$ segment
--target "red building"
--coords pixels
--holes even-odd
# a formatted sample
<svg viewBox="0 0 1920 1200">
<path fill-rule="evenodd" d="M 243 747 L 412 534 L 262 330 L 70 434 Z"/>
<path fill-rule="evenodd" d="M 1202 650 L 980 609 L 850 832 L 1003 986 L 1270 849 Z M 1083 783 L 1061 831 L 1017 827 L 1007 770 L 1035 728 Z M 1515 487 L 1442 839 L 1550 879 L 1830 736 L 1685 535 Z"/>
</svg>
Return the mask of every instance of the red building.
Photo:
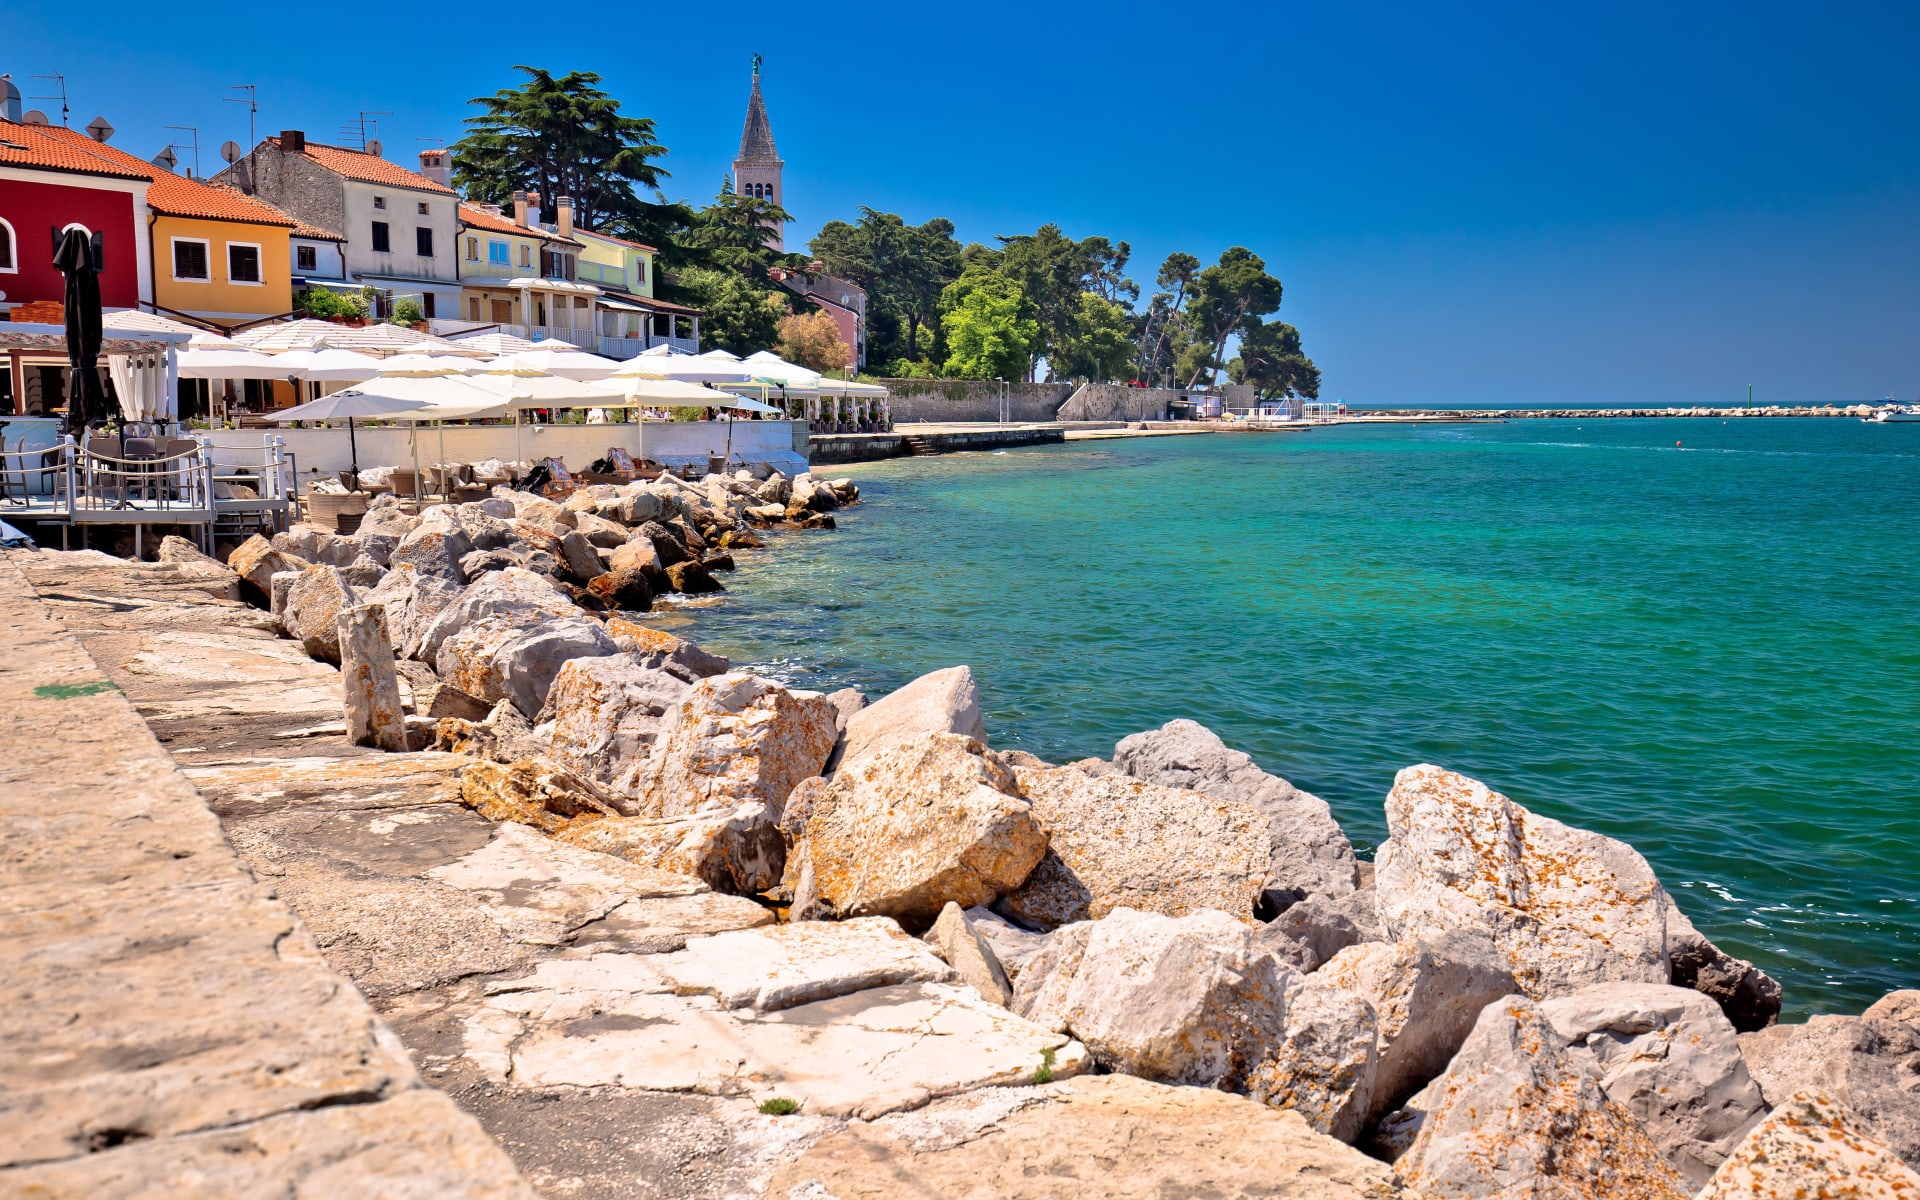
<svg viewBox="0 0 1920 1200">
<path fill-rule="evenodd" d="M 52 264 L 54 231 L 76 222 L 102 235 L 103 270 L 100 277 L 102 305 L 106 308 L 135 308 L 153 296 L 146 202 L 149 176 L 79 131 L 0 120 L 0 313 L 24 303 L 62 300 L 66 282 Z"/>
</svg>

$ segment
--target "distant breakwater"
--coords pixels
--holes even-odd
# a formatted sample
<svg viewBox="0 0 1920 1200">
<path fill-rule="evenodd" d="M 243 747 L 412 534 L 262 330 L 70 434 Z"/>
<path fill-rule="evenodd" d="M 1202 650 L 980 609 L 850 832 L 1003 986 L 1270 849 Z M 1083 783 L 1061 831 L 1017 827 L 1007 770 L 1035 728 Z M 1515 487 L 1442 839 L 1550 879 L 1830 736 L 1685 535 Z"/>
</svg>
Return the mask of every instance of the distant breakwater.
<svg viewBox="0 0 1920 1200">
<path fill-rule="evenodd" d="M 1804 418 L 1808 417 L 1867 418 L 1877 411 L 1877 407 L 1863 404 L 1850 406 L 1823 405 L 1819 406 L 1691 407 L 1464 409 L 1420 408 L 1368 409 L 1350 414 L 1360 418 L 1414 418 L 1458 420 L 1558 419 L 1605 418 L 1750 418 L 1771 417 Z"/>
</svg>

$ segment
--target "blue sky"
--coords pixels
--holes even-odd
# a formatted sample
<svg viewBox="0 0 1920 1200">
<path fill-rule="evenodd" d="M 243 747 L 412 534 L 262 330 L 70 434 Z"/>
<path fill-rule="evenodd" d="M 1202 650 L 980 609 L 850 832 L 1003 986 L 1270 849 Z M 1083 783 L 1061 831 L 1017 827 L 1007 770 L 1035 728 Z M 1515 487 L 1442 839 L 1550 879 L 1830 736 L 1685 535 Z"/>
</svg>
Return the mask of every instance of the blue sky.
<svg viewBox="0 0 1920 1200">
<path fill-rule="evenodd" d="M 427 137 L 457 138 L 467 99 L 511 83 L 513 63 L 597 70 L 632 112 L 657 119 L 677 199 L 712 195 L 737 145 L 752 52 L 767 56 L 765 87 L 799 239 L 860 205 L 955 220 L 964 239 L 1027 231 L 1044 221 L 1133 243 L 1135 278 L 1147 283 L 1165 253 L 1251 246 L 1287 284 L 1284 310 L 1325 372 L 1327 395 L 1362 403 L 1732 403 L 1754 382 L 1760 400 L 1849 402 L 1920 395 L 1920 94 L 1912 75 L 1920 5 L 1207 5 L 748 6 L 570 24 L 556 12 L 502 9 L 493 27 L 435 4 L 358 10 L 202 3 L 189 29 L 178 7 L 105 1 L 88 7 L 84 43 L 55 5 L 23 5 L 10 12 L 0 63 L 30 95 L 47 89 L 33 74 L 64 71 L 76 126 L 102 113 L 118 128 L 115 144 L 145 157 L 196 125 L 208 170 L 223 139 L 246 140 L 245 108 L 219 101 L 229 83 L 260 84 L 262 133 L 295 126 L 324 141 L 361 109 L 394 110 L 378 126 L 389 157 L 408 161 Z"/>
</svg>

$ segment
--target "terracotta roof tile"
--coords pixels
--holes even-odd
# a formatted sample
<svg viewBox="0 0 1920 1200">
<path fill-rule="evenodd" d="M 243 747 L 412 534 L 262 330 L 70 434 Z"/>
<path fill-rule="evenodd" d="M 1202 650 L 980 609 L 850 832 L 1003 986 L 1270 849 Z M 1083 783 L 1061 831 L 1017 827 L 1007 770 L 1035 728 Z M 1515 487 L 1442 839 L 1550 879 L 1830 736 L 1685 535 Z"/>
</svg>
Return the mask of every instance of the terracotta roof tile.
<svg viewBox="0 0 1920 1200">
<path fill-rule="evenodd" d="M 265 224 L 293 228 L 298 224 L 293 218 L 271 205 L 226 185 L 218 185 L 187 179 L 155 168 L 148 194 L 148 205 L 155 212 L 169 215 Z"/>
<path fill-rule="evenodd" d="M 605 241 L 611 242 L 648 253 L 658 253 L 657 249 L 652 246 L 621 238 L 600 231 L 576 230 L 576 235 L 590 236 Z"/>
<path fill-rule="evenodd" d="M 347 240 L 344 236 L 309 224 L 294 216 L 294 226 L 292 230 L 292 236 L 314 240 L 323 240 L 339 242 L 343 242 Z"/>
<path fill-rule="evenodd" d="M 319 165 L 341 176 L 358 181 L 450 195 L 454 194 L 451 189 L 423 175 L 377 156 L 360 151 L 317 143 L 309 140 L 305 144 L 305 156 Z M 281 140 L 276 137 L 265 139 L 277 147 Z"/>
<path fill-rule="evenodd" d="M 148 179 L 155 168 L 94 141 L 84 133 L 61 127 L 26 125 L 0 120 L 0 164 L 132 179 Z"/>
<path fill-rule="evenodd" d="M 458 219 L 464 225 L 477 229 L 533 237 L 555 242 L 563 242 L 568 240 L 542 229 L 519 226 L 512 218 L 502 214 L 494 214 L 476 205 L 463 202 L 458 207 Z"/>
</svg>

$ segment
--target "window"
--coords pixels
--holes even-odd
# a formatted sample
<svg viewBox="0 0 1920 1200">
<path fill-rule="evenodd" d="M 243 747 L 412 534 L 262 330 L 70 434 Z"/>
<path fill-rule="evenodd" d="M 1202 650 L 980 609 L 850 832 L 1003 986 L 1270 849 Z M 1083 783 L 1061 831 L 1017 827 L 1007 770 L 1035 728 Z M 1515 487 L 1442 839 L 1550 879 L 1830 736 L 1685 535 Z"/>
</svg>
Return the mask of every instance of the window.
<svg viewBox="0 0 1920 1200">
<path fill-rule="evenodd" d="M 371 223 L 371 247 L 374 252 L 390 252 L 389 227 L 387 223 L 377 221 Z"/>
<path fill-rule="evenodd" d="M 508 242 L 490 239 L 488 249 L 488 261 L 492 264 L 511 266 L 511 247 Z"/>
<path fill-rule="evenodd" d="M 431 292 L 425 292 L 422 298 L 423 315 L 427 318 L 431 319 L 436 317 L 436 294 Z"/>
<path fill-rule="evenodd" d="M 466 240 L 466 259 L 469 261 L 478 261 L 478 239 L 474 237 L 468 237 Z"/>
<path fill-rule="evenodd" d="M 531 267 L 531 249 L 527 244 L 522 244 L 520 248 L 520 267 Z"/>
<path fill-rule="evenodd" d="M 421 201 L 417 206 L 417 211 L 419 215 L 428 215 L 429 211 L 429 207 L 427 203 Z"/>
<path fill-rule="evenodd" d="M 434 256 L 433 238 L 433 231 L 429 228 L 416 228 L 416 244 L 417 254 L 423 258 L 430 258 Z"/>
<path fill-rule="evenodd" d="M 373 197 L 373 207 L 377 210 L 384 210 L 386 207 L 386 199 L 382 196 L 377 195 Z"/>
<path fill-rule="evenodd" d="M 308 272 L 317 271 L 317 248 L 312 246 L 295 246 L 296 256 L 296 266 L 298 270 Z"/>
<path fill-rule="evenodd" d="M 189 281 L 210 281 L 209 254 L 209 243 L 203 239 L 174 238 L 172 242 L 174 266 L 173 274 L 176 280 Z"/>
<path fill-rule="evenodd" d="M 468 306 L 469 312 L 469 319 L 474 322 L 480 322 L 480 297 L 470 297 Z"/>
<path fill-rule="evenodd" d="M 17 273 L 14 231 L 11 224 L 0 218 L 0 273 Z"/>
<path fill-rule="evenodd" d="M 643 285 L 647 282 L 647 261 L 643 258 L 635 260 L 635 275 L 636 283 Z"/>
<path fill-rule="evenodd" d="M 256 285 L 261 284 L 261 248 L 256 244 L 229 242 L 227 246 L 228 254 L 228 278 L 230 283 Z"/>
</svg>

